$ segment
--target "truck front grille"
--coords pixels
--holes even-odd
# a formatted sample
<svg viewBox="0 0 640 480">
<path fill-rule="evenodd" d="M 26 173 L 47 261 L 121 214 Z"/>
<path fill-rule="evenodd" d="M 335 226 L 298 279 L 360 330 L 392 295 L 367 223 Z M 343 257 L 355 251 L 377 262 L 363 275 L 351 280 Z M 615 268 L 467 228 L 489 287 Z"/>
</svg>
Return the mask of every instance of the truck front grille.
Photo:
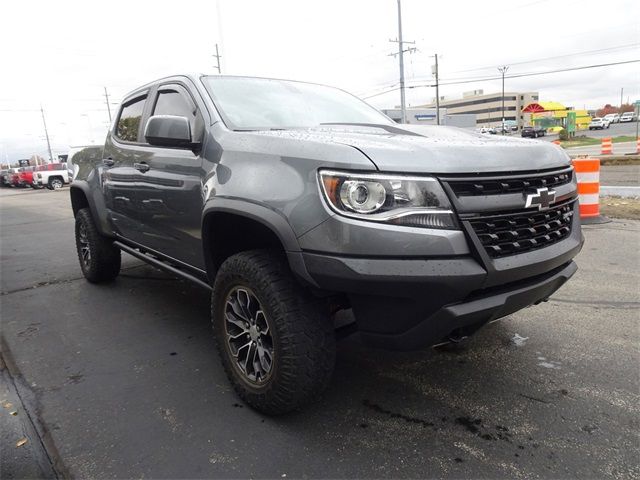
<svg viewBox="0 0 640 480">
<path fill-rule="evenodd" d="M 517 254 L 551 245 L 569 236 L 572 223 L 574 200 L 544 211 L 524 211 L 500 214 L 493 213 L 489 215 L 471 218 L 469 222 L 489 256 L 494 258 Z"/>
<path fill-rule="evenodd" d="M 454 194 L 459 197 L 463 196 L 486 195 L 497 195 L 511 193 L 522 193 L 544 187 L 553 188 L 572 182 L 572 169 L 565 169 L 563 170 L 541 175 L 520 175 L 509 178 L 480 178 L 472 180 L 467 179 L 461 180 L 447 180 Z"/>
</svg>

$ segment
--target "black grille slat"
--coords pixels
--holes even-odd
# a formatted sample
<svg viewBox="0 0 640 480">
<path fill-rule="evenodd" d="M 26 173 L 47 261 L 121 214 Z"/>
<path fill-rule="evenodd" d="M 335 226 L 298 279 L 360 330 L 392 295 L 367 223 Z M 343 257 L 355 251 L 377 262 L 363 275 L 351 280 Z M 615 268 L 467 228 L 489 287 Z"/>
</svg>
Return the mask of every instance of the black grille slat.
<svg viewBox="0 0 640 480">
<path fill-rule="evenodd" d="M 565 238 L 570 234 L 573 214 L 573 202 L 553 207 L 545 212 L 531 211 L 524 211 L 519 213 L 495 214 L 473 218 L 468 221 L 488 254 L 493 258 L 516 254 L 548 246 Z"/>
<path fill-rule="evenodd" d="M 447 179 L 447 182 L 456 196 L 460 197 L 465 196 L 496 195 L 512 193 L 524 193 L 534 188 L 552 188 L 567 184 L 571 182 L 573 173 L 571 169 L 561 172 L 555 172 L 544 174 L 531 175 L 530 177 L 524 178 L 481 179 L 465 180 Z"/>
</svg>

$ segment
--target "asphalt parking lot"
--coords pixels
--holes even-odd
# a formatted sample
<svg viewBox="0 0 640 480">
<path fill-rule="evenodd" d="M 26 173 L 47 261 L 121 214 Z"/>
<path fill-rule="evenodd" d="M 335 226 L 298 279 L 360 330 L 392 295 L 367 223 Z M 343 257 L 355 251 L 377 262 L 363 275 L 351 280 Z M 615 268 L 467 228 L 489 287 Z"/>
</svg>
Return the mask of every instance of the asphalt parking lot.
<svg viewBox="0 0 640 480">
<path fill-rule="evenodd" d="M 9 409 L 0 405 L 3 421 L 21 421 L 36 428 L 27 445 L 16 447 L 11 433 L 1 436 L 4 465 L 22 448 L 32 448 L 54 466 L 46 475 L 109 478 L 531 478 L 640 478 L 640 377 L 640 308 L 640 222 L 620 221 L 585 228 L 586 245 L 577 259 L 580 272 L 547 303 L 530 308 L 487 327 L 465 346 L 399 353 L 369 349 L 352 336 L 339 343 L 336 371 L 328 391 L 318 402 L 301 412 L 278 418 L 265 417 L 244 406 L 230 389 L 216 354 L 210 329 L 207 293 L 128 258 L 121 276 L 112 285 L 96 286 L 83 281 L 77 264 L 68 191 L 0 191 L 1 298 L 3 378 L 15 388 L 18 415 L 9 418 Z"/>
</svg>

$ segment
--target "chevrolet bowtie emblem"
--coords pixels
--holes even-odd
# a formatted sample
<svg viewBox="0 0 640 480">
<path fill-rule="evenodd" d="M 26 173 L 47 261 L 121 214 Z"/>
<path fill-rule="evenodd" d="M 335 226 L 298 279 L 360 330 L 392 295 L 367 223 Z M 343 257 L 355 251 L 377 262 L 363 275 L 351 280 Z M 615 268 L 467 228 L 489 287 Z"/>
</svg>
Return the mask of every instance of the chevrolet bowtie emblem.
<svg viewBox="0 0 640 480">
<path fill-rule="evenodd" d="M 543 188 L 538 188 L 536 193 L 531 193 L 526 195 L 526 199 L 525 208 L 535 207 L 537 206 L 539 210 L 547 209 L 555 201 L 556 193 L 554 190 L 550 190 L 545 187 Z"/>
</svg>

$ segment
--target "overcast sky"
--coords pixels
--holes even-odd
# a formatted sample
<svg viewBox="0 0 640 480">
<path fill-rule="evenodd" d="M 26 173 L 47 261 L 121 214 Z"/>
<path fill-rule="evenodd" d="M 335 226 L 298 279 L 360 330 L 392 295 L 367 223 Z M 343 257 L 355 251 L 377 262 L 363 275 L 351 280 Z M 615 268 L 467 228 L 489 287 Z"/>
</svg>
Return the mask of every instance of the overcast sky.
<svg viewBox="0 0 640 480">
<path fill-rule="evenodd" d="M 183 72 L 215 73 L 215 43 L 219 43 L 223 74 L 251 75 L 306 80 L 338 86 L 365 98 L 398 86 L 398 59 L 387 55 L 398 48 L 388 40 L 397 38 L 397 0 L 183 0 L 176 2 L 127 0 L 95 1 L 21 1 L 3 2 L 0 31 L 1 90 L 0 97 L 0 161 L 22 159 L 36 153 L 47 156 L 39 104 L 43 104 L 55 153 L 64 153 L 69 145 L 103 142 L 108 120 L 103 87 L 108 87 L 113 114 L 122 96 L 137 86 L 160 77 Z M 405 57 L 407 85 L 431 84 L 432 53 L 438 52 L 442 84 L 469 80 L 473 82 L 441 86 L 441 95 L 460 97 L 464 91 L 481 89 L 488 93 L 500 91 L 500 80 L 483 80 L 498 75 L 497 66 L 510 65 L 508 75 L 552 70 L 640 59 L 640 3 L 636 0 L 609 0 L 605 2 L 584 0 L 483 0 L 449 1 L 402 0 L 404 40 L 414 41 L 418 51 Z M 598 108 L 606 103 L 619 104 L 622 87 L 624 101 L 640 100 L 640 62 L 593 69 L 508 79 L 505 90 L 539 91 L 541 100 L 552 100 L 580 108 Z M 434 88 L 414 88 L 407 91 L 408 104 L 417 106 L 434 98 Z M 400 104 L 397 90 L 366 100 L 380 109 Z"/>
</svg>

